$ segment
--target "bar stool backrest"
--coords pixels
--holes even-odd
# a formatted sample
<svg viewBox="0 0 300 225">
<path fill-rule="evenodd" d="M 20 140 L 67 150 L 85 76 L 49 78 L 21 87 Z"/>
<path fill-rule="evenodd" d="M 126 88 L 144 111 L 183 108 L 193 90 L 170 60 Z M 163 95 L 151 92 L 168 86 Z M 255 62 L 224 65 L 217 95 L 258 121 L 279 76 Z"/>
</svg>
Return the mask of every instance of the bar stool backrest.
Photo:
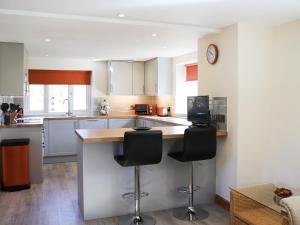
<svg viewBox="0 0 300 225">
<path fill-rule="evenodd" d="M 123 155 L 123 160 L 126 161 L 126 166 L 145 165 L 156 164 L 160 162 L 162 157 L 162 132 L 153 130 L 154 131 L 133 131 L 125 132 L 124 136 Z"/>
<path fill-rule="evenodd" d="M 188 128 L 185 130 L 184 137 L 184 147 L 183 158 L 187 161 L 191 161 L 206 160 L 214 158 L 216 154 L 216 128 L 212 126 L 208 127 L 198 127 Z"/>
</svg>

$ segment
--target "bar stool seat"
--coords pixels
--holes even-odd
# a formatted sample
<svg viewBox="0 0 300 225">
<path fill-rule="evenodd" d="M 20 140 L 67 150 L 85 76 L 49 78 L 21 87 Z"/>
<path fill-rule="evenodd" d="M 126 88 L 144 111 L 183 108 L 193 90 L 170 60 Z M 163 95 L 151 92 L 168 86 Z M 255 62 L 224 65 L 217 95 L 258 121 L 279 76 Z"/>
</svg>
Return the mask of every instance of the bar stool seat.
<svg viewBox="0 0 300 225">
<path fill-rule="evenodd" d="M 194 186 L 193 177 L 193 161 L 208 160 L 214 158 L 216 154 L 216 128 L 211 126 L 207 127 L 194 127 L 186 129 L 184 135 L 184 139 L 183 150 L 176 152 L 172 152 L 168 154 L 171 158 L 181 162 L 190 162 L 190 167 L 189 182 L 188 187 L 177 189 L 181 192 L 187 192 L 189 195 L 189 206 L 181 208 L 174 210 L 174 216 L 179 219 L 184 220 L 189 220 L 191 221 L 196 220 L 200 220 L 208 217 L 208 213 L 200 208 L 197 209 L 194 207 L 193 198 L 194 191 L 198 190 L 200 188 L 198 186 Z"/>
<path fill-rule="evenodd" d="M 123 155 L 113 156 L 116 162 L 123 167 L 134 167 L 135 185 L 135 191 L 133 195 L 135 200 L 135 213 L 133 216 L 129 215 L 120 217 L 118 224 L 121 225 L 154 225 L 155 221 L 152 217 L 140 214 L 140 199 L 143 195 L 147 196 L 147 194 L 141 193 L 140 188 L 140 166 L 145 165 L 150 165 L 160 163 L 162 156 L 162 131 L 133 131 L 125 132 L 124 136 L 123 151 Z M 126 193 L 125 196 L 130 196 L 132 193 Z"/>
</svg>

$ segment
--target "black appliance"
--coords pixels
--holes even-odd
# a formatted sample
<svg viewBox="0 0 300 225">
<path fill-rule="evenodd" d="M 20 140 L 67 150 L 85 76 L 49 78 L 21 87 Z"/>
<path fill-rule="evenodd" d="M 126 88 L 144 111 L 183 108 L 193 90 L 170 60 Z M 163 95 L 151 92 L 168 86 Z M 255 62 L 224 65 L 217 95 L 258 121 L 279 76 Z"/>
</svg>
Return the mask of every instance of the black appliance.
<svg viewBox="0 0 300 225">
<path fill-rule="evenodd" d="M 192 122 L 192 126 L 207 126 L 210 124 L 210 120 L 209 101 L 209 96 L 191 96 L 187 97 L 187 107 L 188 117 L 188 121 Z"/>
</svg>

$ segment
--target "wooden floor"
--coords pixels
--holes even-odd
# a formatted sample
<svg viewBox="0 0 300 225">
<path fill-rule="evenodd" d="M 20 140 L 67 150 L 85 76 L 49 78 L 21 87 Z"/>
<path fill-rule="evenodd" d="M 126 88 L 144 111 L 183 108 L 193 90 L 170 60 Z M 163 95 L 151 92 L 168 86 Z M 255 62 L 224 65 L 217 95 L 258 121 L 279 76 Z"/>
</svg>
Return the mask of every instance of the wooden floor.
<svg viewBox="0 0 300 225">
<path fill-rule="evenodd" d="M 117 218 L 111 218 L 88 221 L 82 221 L 77 201 L 77 174 L 76 163 L 61 163 L 59 164 L 52 164 L 44 165 L 44 180 L 43 184 L 37 185 L 32 185 L 31 189 L 18 192 L 8 193 L 0 192 L 0 225 L 85 225 L 117 225 Z M 202 221 L 194 222 L 186 222 L 175 219 L 172 216 L 172 210 L 158 211 L 149 214 L 156 218 L 157 224 L 158 225 L 225 225 L 229 223 L 229 213 L 216 205 L 207 205 L 203 206 L 210 214 L 209 218 Z"/>
</svg>

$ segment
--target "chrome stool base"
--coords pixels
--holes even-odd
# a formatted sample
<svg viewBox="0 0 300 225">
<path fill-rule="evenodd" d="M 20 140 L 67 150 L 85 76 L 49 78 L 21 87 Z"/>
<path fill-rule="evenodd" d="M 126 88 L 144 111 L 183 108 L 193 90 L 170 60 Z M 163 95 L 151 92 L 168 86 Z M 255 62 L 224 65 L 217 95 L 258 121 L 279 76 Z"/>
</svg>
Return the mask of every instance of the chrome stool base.
<svg viewBox="0 0 300 225">
<path fill-rule="evenodd" d="M 136 220 L 134 215 L 128 215 L 119 217 L 118 221 L 118 225 L 155 225 L 156 222 L 155 219 L 149 216 L 141 214 L 143 215 L 140 216 L 141 220 L 142 221 Z"/>
<path fill-rule="evenodd" d="M 174 217 L 180 220 L 190 221 L 201 220 L 208 218 L 209 215 L 208 212 L 199 207 L 182 207 L 180 208 L 174 209 L 173 212 Z"/>
</svg>

